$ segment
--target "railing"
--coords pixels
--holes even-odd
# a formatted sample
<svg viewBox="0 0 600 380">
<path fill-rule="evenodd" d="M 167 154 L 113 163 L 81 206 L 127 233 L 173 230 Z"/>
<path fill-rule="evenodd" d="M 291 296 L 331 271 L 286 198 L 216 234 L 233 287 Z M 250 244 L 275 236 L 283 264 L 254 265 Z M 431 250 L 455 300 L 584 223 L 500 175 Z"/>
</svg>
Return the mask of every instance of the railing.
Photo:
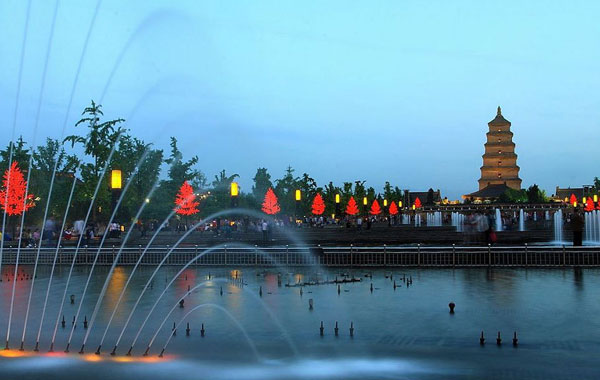
<svg viewBox="0 0 600 380">
<path fill-rule="evenodd" d="M 199 266 L 313 266 L 313 265 L 354 267 L 552 267 L 575 266 L 600 266 L 600 246 L 579 247 L 565 246 L 487 246 L 481 247 L 459 246 L 397 246 L 355 247 L 351 245 L 342 247 L 303 247 L 291 246 L 269 247 L 256 247 L 223 246 L 211 248 L 193 246 L 172 248 L 166 247 L 156 247 L 148 248 L 141 261 L 141 265 L 157 265 L 164 259 L 167 252 L 172 251 L 164 263 L 167 265 L 183 265 L 189 262 Z M 119 251 L 119 247 L 105 247 L 101 249 L 99 255 L 97 247 L 82 247 L 76 255 L 75 265 L 91 265 L 98 254 L 98 258 L 97 265 L 112 265 Z M 118 261 L 118 265 L 134 265 L 142 255 L 144 247 L 124 247 Z M 63 247 L 58 250 L 57 265 L 70 265 L 75 255 L 75 247 Z M 37 248 L 21 248 L 19 255 L 19 265 L 34 265 Z M 56 248 L 41 248 L 38 264 L 49 265 L 53 263 Z M 17 248 L 5 248 L 2 255 L 2 263 L 8 265 L 16 263 Z"/>
</svg>

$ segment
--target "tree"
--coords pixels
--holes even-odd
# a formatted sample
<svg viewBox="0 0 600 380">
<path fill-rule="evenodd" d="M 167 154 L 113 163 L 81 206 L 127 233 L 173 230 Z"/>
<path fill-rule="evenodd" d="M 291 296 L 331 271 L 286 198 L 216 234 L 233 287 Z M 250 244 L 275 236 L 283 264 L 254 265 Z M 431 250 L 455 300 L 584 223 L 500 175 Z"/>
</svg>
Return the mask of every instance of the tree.
<svg viewBox="0 0 600 380">
<path fill-rule="evenodd" d="M 107 162 L 111 155 L 111 153 L 120 136 L 127 130 L 119 126 L 124 122 L 124 119 L 117 119 L 101 122 L 99 117 L 103 116 L 102 106 L 96 104 L 92 99 L 91 106 L 86 107 L 82 113 L 83 117 L 74 125 L 77 127 L 81 125 L 88 127 L 88 132 L 85 136 L 72 135 L 65 138 L 62 143 L 71 142 L 72 148 L 77 144 L 83 146 L 85 154 L 91 156 L 92 162 L 86 162 L 81 165 L 81 178 L 82 180 L 81 191 L 76 192 L 77 196 L 77 201 L 82 204 L 88 204 L 90 201 L 94 203 L 92 220 L 97 220 L 97 210 L 102 208 L 109 209 L 110 204 L 109 181 L 109 175 L 105 175 L 102 180 L 106 182 L 106 186 L 99 186 L 97 194 L 94 194 L 99 181 L 101 180 L 100 175 L 106 166 Z"/>
<path fill-rule="evenodd" d="M 543 203 L 547 202 L 547 198 L 544 191 L 539 189 L 538 185 L 536 184 L 535 184 L 531 186 L 526 190 L 527 198 L 529 203 Z"/>
<path fill-rule="evenodd" d="M 199 212 L 198 207 L 200 202 L 196 201 L 196 196 L 191 185 L 186 180 L 182 185 L 177 195 L 176 196 L 175 203 L 177 207 L 175 209 L 176 213 L 182 215 L 191 215 L 195 214 Z"/>
<path fill-rule="evenodd" d="M 346 214 L 349 215 L 353 216 L 358 214 L 359 212 L 359 208 L 358 210 L 357 204 L 353 196 L 351 196 L 348 202 L 346 209 Z"/>
<path fill-rule="evenodd" d="M 215 175 L 215 179 L 212 183 L 212 188 L 208 197 L 205 202 L 203 213 L 205 216 L 225 209 L 229 208 L 231 204 L 230 188 L 232 182 L 240 175 L 236 174 L 228 176 L 225 170 L 223 170 L 217 175 Z"/>
<path fill-rule="evenodd" d="M 281 200 L 281 206 L 283 213 L 289 215 L 294 213 L 296 205 L 294 195 L 295 190 L 299 187 L 298 184 L 298 178 L 293 177 L 294 169 L 290 166 L 287 167 L 286 172 L 282 178 L 275 181 L 276 183 L 275 190 L 279 196 Z"/>
<path fill-rule="evenodd" d="M 252 192 L 254 196 L 257 200 L 263 199 L 264 195 L 266 194 L 267 190 L 273 186 L 271 180 L 270 181 L 271 175 L 268 173 L 266 168 L 258 168 L 256 173 L 253 179 L 254 180 L 254 184 L 252 188 Z"/>
<path fill-rule="evenodd" d="M 317 193 L 314 198 L 312 204 L 311 208 L 314 215 L 322 215 L 325 210 L 325 204 L 323 199 L 320 193 Z"/>
<path fill-rule="evenodd" d="M 397 215 L 398 213 L 399 212 L 396 204 L 395 201 L 392 201 L 389 207 L 389 214 L 392 215 Z"/>
<path fill-rule="evenodd" d="M 274 192 L 272 188 L 269 188 L 265 194 L 263 203 L 262 204 L 262 211 L 266 213 L 267 214 L 272 215 L 276 214 L 280 211 L 280 207 L 278 203 L 278 199 Z"/>
<path fill-rule="evenodd" d="M 11 149 L 12 151 L 12 161 L 23 162 L 29 162 L 30 154 L 30 150 L 25 148 L 26 144 L 21 135 L 15 143 L 11 141 L 5 149 L 0 151 L 0 171 L 3 172 L 9 169 L 9 163 L 11 155 Z"/>
<path fill-rule="evenodd" d="M 10 168 L 5 171 L 3 178 L 2 189 L 0 189 L 0 204 L 7 215 L 18 215 L 35 206 L 34 195 L 30 193 L 26 195 L 27 182 L 24 177 L 22 172 L 18 166 L 18 161 L 13 161 Z"/>
<path fill-rule="evenodd" d="M 419 198 L 420 197 L 416 197 L 414 204 L 415 208 L 421 208 L 422 206 L 422 204 Z"/>
</svg>

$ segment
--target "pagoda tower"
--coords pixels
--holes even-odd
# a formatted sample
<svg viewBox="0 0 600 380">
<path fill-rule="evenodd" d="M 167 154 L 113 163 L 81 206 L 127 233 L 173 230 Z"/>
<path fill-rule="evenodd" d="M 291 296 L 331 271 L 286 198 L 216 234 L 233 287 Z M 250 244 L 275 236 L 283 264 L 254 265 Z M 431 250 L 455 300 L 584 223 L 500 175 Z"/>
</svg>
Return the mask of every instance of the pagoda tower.
<svg viewBox="0 0 600 380">
<path fill-rule="evenodd" d="M 502 116 L 501 109 L 502 108 L 498 107 L 496 117 L 488 123 L 489 131 L 486 135 L 488 141 L 484 144 L 485 152 L 483 156 L 483 165 L 481 168 L 481 177 L 479 180 L 479 191 L 491 185 L 504 185 L 510 188 L 520 190 L 522 181 L 519 177 L 519 166 L 516 165 L 517 157 L 514 150 L 516 146 L 512 140 L 513 134 L 510 130 L 511 123 Z"/>
</svg>

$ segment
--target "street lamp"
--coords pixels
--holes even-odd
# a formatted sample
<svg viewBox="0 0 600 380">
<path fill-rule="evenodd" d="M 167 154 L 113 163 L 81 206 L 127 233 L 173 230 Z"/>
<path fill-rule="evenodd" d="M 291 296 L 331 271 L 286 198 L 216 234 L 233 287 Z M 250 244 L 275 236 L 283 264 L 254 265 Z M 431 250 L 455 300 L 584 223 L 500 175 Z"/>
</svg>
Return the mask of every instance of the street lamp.
<svg viewBox="0 0 600 380">
<path fill-rule="evenodd" d="M 593 194 L 593 199 L 594 203 L 597 203 L 598 201 L 598 196 L 596 193 L 594 196 Z"/>
<path fill-rule="evenodd" d="M 332 217 L 334 220 L 335 222 L 335 218 L 334 215 L 339 215 L 340 213 L 340 204 L 341 198 L 339 193 L 336 193 L 335 196 L 335 213 Z"/>
<path fill-rule="evenodd" d="M 230 190 L 231 202 L 232 207 L 236 207 L 237 205 L 237 201 L 239 193 L 239 186 L 237 182 L 231 182 L 230 186 Z"/>
<path fill-rule="evenodd" d="M 296 189 L 295 192 L 295 222 L 297 225 L 297 217 L 300 201 L 301 203 L 302 196 L 301 191 L 300 189 Z"/>
<path fill-rule="evenodd" d="M 117 169 L 112 169 L 111 172 L 110 184 L 111 192 L 111 212 L 114 212 L 118 201 L 118 199 L 121 193 L 122 185 L 122 174 L 121 170 Z M 109 229 L 111 232 L 113 230 Z"/>
<path fill-rule="evenodd" d="M 367 210 L 368 200 L 366 196 L 364 197 L 363 198 L 363 211 L 366 217 L 367 213 Z"/>
</svg>

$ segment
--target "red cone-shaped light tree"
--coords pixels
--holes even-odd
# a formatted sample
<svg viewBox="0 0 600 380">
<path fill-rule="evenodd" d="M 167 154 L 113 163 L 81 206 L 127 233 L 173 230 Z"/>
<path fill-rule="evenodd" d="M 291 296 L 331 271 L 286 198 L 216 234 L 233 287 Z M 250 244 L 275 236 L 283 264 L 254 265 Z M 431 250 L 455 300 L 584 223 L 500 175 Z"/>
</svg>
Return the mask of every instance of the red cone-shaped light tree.
<svg viewBox="0 0 600 380">
<path fill-rule="evenodd" d="M 572 193 L 570 197 L 569 202 L 572 205 L 576 205 L 574 204 L 578 201 L 577 200 L 576 196 Z"/>
<path fill-rule="evenodd" d="M 34 198 L 34 194 L 27 194 L 26 200 L 25 197 L 27 183 L 16 161 L 14 161 L 9 169 L 5 171 L 3 178 L 2 187 L 0 190 L 0 204 L 7 215 L 20 215 L 25 211 L 35 206 Z"/>
<path fill-rule="evenodd" d="M 269 188 L 266 193 L 262 205 L 262 211 L 266 213 L 267 214 L 272 215 L 276 214 L 280 211 L 280 207 L 278 203 L 278 199 L 274 192 L 272 188 Z"/>
<path fill-rule="evenodd" d="M 392 201 L 389 208 L 389 214 L 392 215 L 397 215 L 398 213 L 398 209 L 396 203 L 393 201 Z"/>
<path fill-rule="evenodd" d="M 585 211 L 592 211 L 596 208 L 595 207 L 594 203 L 591 197 L 588 197 L 586 203 L 585 207 Z"/>
<path fill-rule="evenodd" d="M 378 199 L 375 199 L 372 204 L 370 209 L 369 212 L 372 215 L 377 215 L 381 213 L 381 209 L 377 200 Z"/>
<path fill-rule="evenodd" d="M 359 212 L 355 199 L 351 196 L 350 200 L 348 202 L 346 209 L 346 214 L 351 215 L 353 216 L 358 214 Z"/>
<path fill-rule="evenodd" d="M 418 208 L 422 207 L 422 204 L 418 196 L 415 200 L 414 204 L 416 208 Z"/>
<path fill-rule="evenodd" d="M 319 192 L 315 196 L 311 206 L 311 210 L 314 215 L 321 215 L 324 213 L 325 209 L 325 204 L 323 199 Z"/>
<path fill-rule="evenodd" d="M 196 199 L 196 195 L 194 194 L 192 186 L 186 180 L 180 188 L 175 200 L 176 207 L 175 210 L 176 213 L 182 215 L 192 215 L 198 213 L 199 211 L 198 209 L 199 203 Z"/>
</svg>

